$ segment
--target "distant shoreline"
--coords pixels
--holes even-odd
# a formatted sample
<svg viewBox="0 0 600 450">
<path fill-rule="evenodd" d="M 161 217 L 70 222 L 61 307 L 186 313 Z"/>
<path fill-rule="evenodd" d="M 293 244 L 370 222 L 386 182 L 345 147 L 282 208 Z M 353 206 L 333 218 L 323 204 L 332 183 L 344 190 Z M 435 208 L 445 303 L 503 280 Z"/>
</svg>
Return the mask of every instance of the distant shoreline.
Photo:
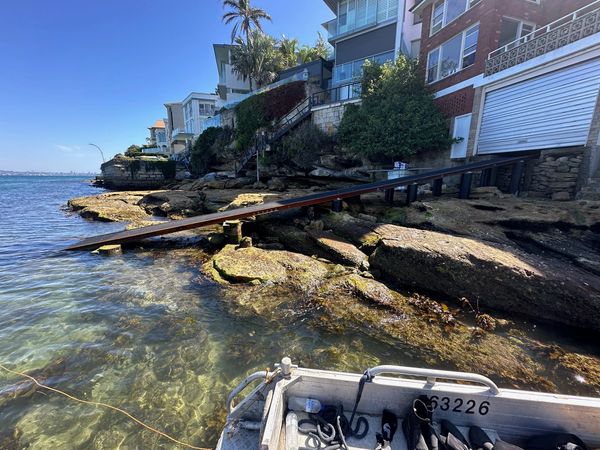
<svg viewBox="0 0 600 450">
<path fill-rule="evenodd" d="M 70 173 L 62 172 L 43 172 L 25 171 L 27 172 L 8 171 L 0 170 L 0 177 L 15 176 L 48 177 L 56 177 L 60 176 L 65 177 L 95 177 L 100 174 L 94 173 L 90 173 L 68 172 Z"/>
</svg>

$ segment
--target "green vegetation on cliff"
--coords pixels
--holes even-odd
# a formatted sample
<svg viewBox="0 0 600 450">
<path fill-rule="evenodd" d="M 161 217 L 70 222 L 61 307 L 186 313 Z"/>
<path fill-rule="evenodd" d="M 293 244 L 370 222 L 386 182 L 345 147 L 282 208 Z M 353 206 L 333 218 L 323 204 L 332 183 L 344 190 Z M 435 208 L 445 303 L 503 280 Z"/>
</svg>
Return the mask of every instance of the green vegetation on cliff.
<svg viewBox="0 0 600 450">
<path fill-rule="evenodd" d="M 339 137 L 341 144 L 357 154 L 366 156 L 373 160 L 394 159 L 408 156 L 422 151 L 447 149 L 454 141 L 450 136 L 445 118 L 435 105 L 432 94 L 426 88 L 422 74 L 419 70 L 416 62 L 404 56 L 400 56 L 395 62 L 382 65 L 365 62 L 362 83 L 362 102 L 361 106 L 349 105 L 339 126 Z"/>
</svg>

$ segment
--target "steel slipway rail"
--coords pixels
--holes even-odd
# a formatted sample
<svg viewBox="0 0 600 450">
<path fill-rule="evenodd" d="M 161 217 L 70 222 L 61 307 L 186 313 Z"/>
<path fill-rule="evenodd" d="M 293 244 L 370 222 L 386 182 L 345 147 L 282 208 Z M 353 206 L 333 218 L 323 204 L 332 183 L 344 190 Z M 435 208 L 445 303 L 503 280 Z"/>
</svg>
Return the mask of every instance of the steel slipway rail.
<svg viewBox="0 0 600 450">
<path fill-rule="evenodd" d="M 288 209 L 297 208 L 325 203 L 332 201 L 359 196 L 371 192 L 384 191 L 398 187 L 419 184 L 449 176 L 458 175 L 521 163 L 538 155 L 531 155 L 498 158 L 452 167 L 435 170 L 421 174 L 355 186 L 267 203 L 221 212 L 192 217 L 136 229 L 117 232 L 88 238 L 66 248 L 66 250 L 84 250 L 95 249 L 103 245 L 127 243 L 150 237 L 163 235 L 221 223 L 230 220 L 241 219 Z"/>
</svg>

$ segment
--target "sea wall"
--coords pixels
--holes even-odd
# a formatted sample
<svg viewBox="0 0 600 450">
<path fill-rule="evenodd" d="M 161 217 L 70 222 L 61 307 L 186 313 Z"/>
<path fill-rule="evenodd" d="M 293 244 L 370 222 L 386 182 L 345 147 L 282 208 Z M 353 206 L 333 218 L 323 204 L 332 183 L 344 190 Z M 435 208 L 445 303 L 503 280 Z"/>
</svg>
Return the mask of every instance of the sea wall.
<svg viewBox="0 0 600 450">
<path fill-rule="evenodd" d="M 162 187 L 165 183 L 176 180 L 183 180 L 185 177 L 185 169 L 183 165 L 174 161 L 162 158 L 150 157 L 137 157 L 133 158 L 117 156 L 101 166 L 104 187 L 117 190 L 124 189 L 153 189 Z"/>
</svg>

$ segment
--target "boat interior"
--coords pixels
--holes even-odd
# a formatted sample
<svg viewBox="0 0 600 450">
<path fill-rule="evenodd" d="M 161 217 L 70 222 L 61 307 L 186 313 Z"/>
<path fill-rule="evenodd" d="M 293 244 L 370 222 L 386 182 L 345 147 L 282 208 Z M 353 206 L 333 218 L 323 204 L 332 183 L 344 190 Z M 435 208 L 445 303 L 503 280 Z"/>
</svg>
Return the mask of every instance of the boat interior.
<svg viewBox="0 0 600 450">
<path fill-rule="evenodd" d="M 490 381 L 484 385 L 472 383 L 472 378 L 460 381 L 460 377 L 451 377 L 459 382 L 450 382 L 440 376 L 432 376 L 417 377 L 378 375 L 365 383 L 355 417 L 364 417 L 368 423 L 368 431 L 364 437 L 348 436 L 346 440 L 348 449 L 375 449 L 377 444 L 376 435 L 382 428 L 382 413 L 384 409 L 392 411 L 398 418 L 398 427 L 390 446 L 394 449 L 407 450 L 407 442 L 402 429 L 402 422 L 409 413 L 416 398 L 423 395 L 430 399 L 434 408 L 433 417 L 434 425 L 439 433 L 441 420 L 452 422 L 468 440 L 470 426 L 481 427 L 494 442 L 498 439 L 524 448 L 528 439 L 550 433 L 570 433 L 576 435 L 590 448 L 600 448 L 600 399 L 513 390 L 499 389 Z M 288 403 L 290 398 L 316 399 L 324 406 L 343 407 L 344 414 L 349 420 L 357 396 L 361 375 L 299 368 L 290 374 L 268 385 L 261 384 L 232 411 L 218 448 L 259 448 L 263 450 L 287 450 L 290 440 L 286 435 L 286 416 L 290 411 Z M 297 437 L 298 449 L 325 448 L 314 437 L 298 431 Z M 309 416 L 305 411 L 294 410 L 300 422 Z M 244 441 L 244 446 L 238 446 L 235 440 Z M 451 372 L 438 372 L 445 375 Z"/>
</svg>

